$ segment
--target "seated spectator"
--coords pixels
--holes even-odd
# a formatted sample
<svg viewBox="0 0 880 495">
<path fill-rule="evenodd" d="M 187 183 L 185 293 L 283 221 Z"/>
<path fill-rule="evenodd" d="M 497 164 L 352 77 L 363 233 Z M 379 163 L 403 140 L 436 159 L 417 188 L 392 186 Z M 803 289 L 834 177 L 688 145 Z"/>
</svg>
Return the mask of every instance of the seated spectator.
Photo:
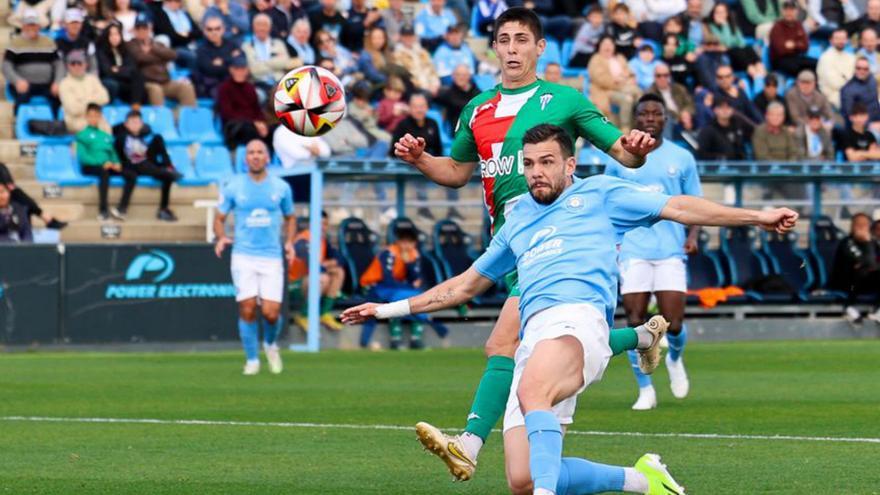
<svg viewBox="0 0 880 495">
<path fill-rule="evenodd" d="M 441 139 L 439 124 L 434 119 L 427 117 L 428 105 L 428 100 L 425 94 L 419 92 L 415 92 L 410 96 L 408 108 L 408 115 L 397 124 L 393 131 L 391 140 L 394 144 L 407 135 L 425 140 L 425 151 L 434 156 L 442 156 L 443 149 Z M 427 182 L 421 181 L 417 183 L 416 194 L 419 201 L 424 202 L 428 200 Z M 433 214 L 427 206 L 422 206 L 417 211 L 418 215 L 429 220 L 434 220 Z M 458 189 L 445 188 L 448 201 L 458 201 Z M 462 219 L 463 217 L 454 206 L 448 209 L 447 217 Z M 389 157 L 394 158 L 394 150 L 389 148 Z"/>
<path fill-rule="evenodd" d="M 331 154 L 331 148 L 321 136 L 306 137 L 295 133 L 281 125 L 276 127 L 272 139 L 274 150 L 284 168 L 291 168 L 310 163 L 319 158 L 329 158 Z M 334 129 L 333 134 L 339 131 Z"/>
<path fill-rule="evenodd" d="M 455 67 L 462 64 L 467 65 L 472 73 L 476 73 L 476 56 L 470 48 L 464 41 L 466 31 L 466 27 L 459 25 L 454 25 L 449 27 L 444 40 L 436 50 L 433 56 L 433 62 L 437 69 L 437 74 L 441 78 L 441 82 L 447 84 Z"/>
<path fill-rule="evenodd" d="M 859 33 L 866 28 L 871 28 L 880 34 L 880 0 L 868 0 L 864 4 L 864 14 L 855 21 L 847 26 L 847 30 L 850 35 Z"/>
<path fill-rule="evenodd" d="M 641 93 L 634 76 L 625 58 L 615 52 L 615 45 L 611 37 L 603 37 L 599 42 L 596 54 L 591 58 L 588 69 L 590 80 L 590 99 L 604 115 L 613 117 L 626 132 L 630 129 L 634 104 Z M 612 112 L 612 105 L 617 105 L 617 112 Z"/>
<path fill-rule="evenodd" d="M 680 84 L 672 81 L 670 68 L 661 62 L 656 66 L 654 74 L 654 83 L 647 89 L 646 93 L 656 94 L 663 99 L 667 112 L 667 127 L 664 131 L 664 138 L 673 139 L 676 130 L 692 131 L 694 127 L 693 117 L 695 110 L 694 101 L 687 88 Z"/>
<path fill-rule="evenodd" d="M 654 83 L 654 70 L 660 62 L 655 59 L 654 49 L 652 45 L 645 43 L 637 51 L 638 55 L 629 61 L 629 66 L 635 76 L 636 82 L 641 90 L 645 90 Z"/>
<path fill-rule="evenodd" d="M 824 36 L 836 29 L 850 23 L 857 21 L 860 15 L 858 8 L 853 1 L 845 0 L 813 0 L 807 2 L 806 6 L 807 12 L 807 18 L 805 24 L 810 32 Z"/>
<path fill-rule="evenodd" d="M 59 28 L 62 21 L 66 3 L 63 3 L 59 11 L 56 0 L 23 0 L 14 4 L 14 11 L 7 17 L 8 24 L 17 29 L 21 29 L 25 24 L 23 21 L 26 13 L 40 29 L 53 30 Z"/>
<path fill-rule="evenodd" d="M 611 9 L 611 21 L 606 26 L 605 36 L 611 37 L 615 47 L 615 51 L 621 55 L 627 60 L 631 58 L 635 55 L 637 46 L 641 43 L 634 28 L 635 24 L 630 15 L 629 7 L 623 2 L 619 2 Z"/>
<path fill-rule="evenodd" d="M 463 64 L 456 67 L 452 74 L 452 83 L 449 87 L 444 87 L 438 94 L 434 101 L 438 105 L 444 110 L 444 119 L 454 127 L 458 121 L 460 114 L 469 101 L 479 94 L 480 92 L 473 82 L 470 68 Z M 547 76 L 550 69 L 550 65 L 555 65 L 558 70 L 558 64 L 549 64 L 545 73 L 545 80 L 549 80 Z"/>
<path fill-rule="evenodd" d="M 687 7 L 685 0 L 629 0 L 628 3 L 632 11 L 633 18 L 639 23 L 639 31 L 642 36 L 656 41 L 660 41 L 662 36 L 662 25 L 669 18 L 684 13 Z"/>
<path fill-rule="evenodd" d="M 95 40 L 106 28 L 112 20 L 109 7 L 103 0 L 81 0 L 80 4 L 84 15 L 84 31 L 90 40 Z"/>
<path fill-rule="evenodd" d="M 289 28 L 288 17 L 283 11 L 276 8 L 275 0 L 253 0 L 251 14 L 253 18 L 258 14 L 266 14 L 271 20 L 271 36 L 275 38 L 284 39 L 289 35 Z"/>
<path fill-rule="evenodd" d="M 713 6 L 714 0 L 709 0 L 705 3 L 700 0 L 687 0 L 687 7 L 684 13 L 680 17 L 682 24 L 682 30 L 681 34 L 692 44 L 694 48 L 701 45 L 706 29 L 704 19 L 710 12 L 711 7 Z"/>
<path fill-rule="evenodd" d="M 11 195 L 11 201 L 23 207 L 27 216 L 39 216 L 49 229 L 63 229 L 68 223 L 59 220 L 42 209 L 35 200 L 28 195 L 25 191 L 17 186 L 7 166 L 0 161 L 0 185 L 4 185 Z"/>
<path fill-rule="evenodd" d="M 64 111 L 64 121 L 69 132 L 77 133 L 87 127 L 86 114 L 87 108 L 90 104 L 105 105 L 110 101 L 109 94 L 96 75 L 86 73 L 86 55 L 79 51 L 72 51 L 67 56 L 67 74 L 62 80 L 59 86 L 59 93 L 62 107 Z M 106 132 L 110 130 L 109 125 L 102 117 L 98 127 Z"/>
<path fill-rule="evenodd" d="M 33 241 L 32 231 L 30 223 L 29 216 L 25 207 L 11 200 L 11 192 L 5 183 L 0 182 L 0 243 L 28 243 Z"/>
<path fill-rule="evenodd" d="M 389 79 L 383 90 L 383 98 L 378 102 L 377 111 L 378 125 L 388 132 L 392 132 L 402 120 L 406 118 L 409 113 L 409 106 L 402 99 L 405 89 L 403 82 L 398 78 L 394 77 Z"/>
<path fill-rule="evenodd" d="M 323 31 L 319 31 L 316 36 L 319 57 L 332 60 L 335 68 L 335 73 L 339 78 L 343 84 L 343 86 L 347 86 L 351 79 L 353 74 L 357 71 L 357 62 L 351 52 L 338 44 L 336 40 L 329 32 Z"/>
<path fill-rule="evenodd" d="M 251 22 L 246 8 L 239 2 L 235 0 L 213 0 L 213 4 L 206 9 L 201 21 L 204 24 L 209 17 L 219 17 L 223 22 L 225 29 L 224 36 L 240 43 L 248 32 Z"/>
<path fill-rule="evenodd" d="M 738 120 L 734 119 L 734 109 L 728 98 L 723 95 L 713 99 L 712 107 L 715 118 L 706 126 L 701 128 L 698 137 L 698 148 L 696 152 L 697 160 L 745 160 L 746 133 Z"/>
<path fill-rule="evenodd" d="M 203 28 L 204 38 L 199 44 L 196 54 L 197 59 L 195 72 L 191 75 L 195 85 L 197 95 L 201 97 L 214 98 L 216 94 L 216 89 L 222 81 L 227 78 L 229 65 L 232 58 L 242 55 L 242 49 L 237 42 L 224 36 L 225 27 L 221 18 L 217 17 L 206 17 Z"/>
<path fill-rule="evenodd" d="M 120 25 L 122 37 L 124 42 L 130 41 L 134 36 L 134 26 L 139 12 L 131 7 L 131 0 L 112 0 L 110 4 L 111 8 L 112 19 Z"/>
<path fill-rule="evenodd" d="M 745 39 L 738 26 L 735 14 L 729 11 L 727 4 L 719 2 L 715 4 L 707 21 L 708 28 L 718 39 L 722 47 L 724 47 L 735 71 L 745 71 L 754 79 L 766 76 L 766 71 L 754 47 L 746 43 Z"/>
<path fill-rule="evenodd" d="M 397 44 L 399 40 L 401 28 L 405 25 L 412 25 L 414 20 L 412 14 L 404 10 L 404 0 L 388 0 L 388 8 L 381 10 L 382 22 L 388 36 L 390 45 L 392 46 Z"/>
<path fill-rule="evenodd" d="M 677 84 L 690 88 L 696 83 L 696 72 L 694 62 L 697 58 L 695 53 L 680 54 L 680 41 L 678 37 L 672 34 L 665 36 L 661 60 L 669 69 L 672 76 L 672 80 Z"/>
<path fill-rule="evenodd" d="M 717 89 L 714 93 L 716 98 L 720 95 L 724 95 L 732 105 L 738 118 L 743 120 L 748 127 L 754 127 L 763 121 L 763 118 L 754 105 L 748 98 L 745 92 L 739 85 L 735 84 L 735 77 L 731 66 L 720 66 L 716 72 L 716 83 Z"/>
<path fill-rule="evenodd" d="M 253 19 L 253 36 L 241 47 L 247 59 L 256 86 L 266 94 L 271 95 L 272 89 L 279 80 L 284 76 L 286 72 L 294 67 L 284 43 L 281 39 L 271 37 L 271 31 L 272 21 L 270 17 L 264 14 L 257 14 Z"/>
<path fill-rule="evenodd" d="M 779 71 L 790 77 L 795 77 L 800 71 L 807 69 L 815 71 L 817 60 L 806 56 L 809 46 L 809 40 L 802 24 L 798 19 L 798 6 L 794 0 L 786 0 L 782 6 L 782 18 L 775 23 L 769 34 L 770 54 L 770 63 L 774 70 Z"/>
<path fill-rule="evenodd" d="M 876 79 L 880 74 L 880 54 L 877 50 L 877 43 L 878 39 L 877 32 L 870 28 L 866 28 L 859 34 L 859 49 L 856 53 L 856 56 L 864 57 L 869 63 L 871 68 L 871 72 Z"/>
<path fill-rule="evenodd" d="M 784 104 L 785 102 L 778 92 L 778 81 L 776 75 L 771 74 L 766 77 L 764 87 L 761 93 L 755 96 L 753 103 L 756 108 L 761 114 L 765 114 L 769 104 L 773 102 L 778 102 Z M 787 117 L 786 122 L 790 121 Z"/>
<path fill-rule="evenodd" d="M 852 108 L 858 103 L 865 107 L 872 125 L 876 126 L 880 119 L 880 103 L 878 97 L 877 82 L 870 70 L 870 63 L 863 57 L 857 57 L 854 69 L 854 76 L 841 88 L 841 114 L 845 122 L 851 120 Z"/>
<path fill-rule="evenodd" d="M 174 222 L 178 219 L 169 207 L 171 185 L 183 176 L 176 171 L 166 148 L 163 135 L 153 133 L 149 125 L 143 123 L 141 112 L 134 110 L 128 113 L 124 122 L 113 128 L 114 138 L 114 148 L 124 169 L 132 171 L 138 176 L 144 176 L 153 177 L 161 183 L 161 193 L 159 207 L 157 211 L 156 218 L 162 221 Z"/>
<path fill-rule="evenodd" d="M 400 35 L 400 42 L 394 47 L 393 56 L 396 63 L 406 69 L 412 77 L 412 82 L 415 87 L 431 94 L 436 94 L 441 84 L 435 67 L 431 59 L 431 55 L 421 46 L 412 26 L 406 25 L 401 28 Z"/>
<path fill-rule="evenodd" d="M 779 18 L 779 10 L 777 1 L 773 0 L 741 0 L 741 5 L 745 14 L 746 18 L 751 25 L 755 26 L 755 38 L 762 40 L 766 43 L 769 37 L 769 34 L 775 23 Z"/>
<path fill-rule="evenodd" d="M 819 90 L 827 97 L 833 108 L 839 109 L 841 105 L 840 91 L 849 79 L 853 76 L 856 56 L 846 51 L 847 43 L 847 34 L 845 29 L 837 28 L 830 37 L 830 46 L 823 52 L 818 61 L 817 68 Z"/>
<path fill-rule="evenodd" d="M 559 42 L 569 40 L 572 34 L 572 21 L 571 17 L 565 14 L 562 8 L 559 7 L 560 2 L 556 0 L 507 0 L 509 7 L 525 7 L 533 11 L 537 14 L 542 25 L 545 36 L 552 38 Z"/>
<path fill-rule="evenodd" d="M 863 103 L 859 102 L 853 105 L 850 112 L 849 119 L 850 126 L 843 132 L 839 138 L 839 147 L 844 153 L 846 161 L 851 162 L 876 161 L 880 159 L 880 146 L 878 146 L 876 137 L 868 128 L 869 115 L 867 107 Z"/>
<path fill-rule="evenodd" d="M 140 17 L 135 25 L 135 39 L 126 43 L 126 47 L 143 75 L 145 82 L 145 88 L 150 105 L 157 106 L 164 106 L 166 96 L 175 99 L 183 106 L 195 106 L 196 102 L 195 90 L 189 80 L 171 80 L 167 65 L 178 57 L 174 50 L 156 42 L 153 38 L 151 22 L 146 18 Z"/>
<path fill-rule="evenodd" d="M 395 230 L 395 242 L 389 245 L 376 256 L 361 276 L 359 284 L 363 287 L 369 287 L 371 294 L 381 301 L 388 302 L 408 298 L 419 294 L 423 291 L 420 258 L 418 247 L 418 234 L 413 228 L 399 227 Z M 426 313 L 410 315 L 411 322 L 411 333 L 410 348 L 415 349 L 423 348 L 422 336 L 424 323 L 430 323 Z M 400 319 L 390 319 L 389 326 L 391 337 L 390 346 L 391 350 L 398 350 L 402 344 L 402 328 Z"/>
<path fill-rule="evenodd" d="M 312 31 L 316 33 L 323 31 L 330 34 L 334 39 L 338 39 L 346 20 L 342 13 L 337 9 L 337 0 L 319 0 L 320 8 L 311 11 L 308 17 Z M 316 42 L 317 47 L 320 48 L 320 42 Z"/>
<path fill-rule="evenodd" d="M 351 5 L 346 22 L 343 26 L 339 41 L 344 46 L 353 52 L 359 52 L 363 49 L 365 37 L 369 31 L 376 27 L 384 27 L 382 15 L 378 8 L 372 7 L 368 8 L 367 0 L 351 0 Z"/>
<path fill-rule="evenodd" d="M 347 109 L 347 117 L 350 117 L 362 129 L 377 142 L 384 142 L 386 147 L 389 146 L 391 137 L 389 133 L 380 127 L 377 120 L 377 113 L 370 101 L 371 91 L 370 85 L 364 81 L 360 81 L 354 85 L 350 93 L 351 97 Z"/>
<path fill-rule="evenodd" d="M 5 51 L 2 64 L 2 73 L 13 95 L 16 111 L 20 104 L 28 103 L 34 95 L 48 98 L 54 114 L 60 104 L 58 98 L 58 84 L 64 74 L 63 62 L 58 56 L 55 43 L 52 39 L 40 34 L 40 21 L 36 11 L 28 10 L 21 15 L 21 34 L 12 37 Z"/>
<path fill-rule="evenodd" d="M 96 52 L 101 83 L 107 90 L 111 100 L 120 99 L 130 104 L 138 105 L 144 103 L 146 96 L 145 83 L 143 77 L 131 55 L 124 45 L 121 25 L 113 22 L 102 34 L 98 40 L 96 48 Z"/>
<path fill-rule="evenodd" d="M 571 57 L 567 64 L 571 67 L 586 68 L 590 58 L 595 52 L 599 40 L 605 31 L 605 20 L 603 12 L 600 6 L 594 5 L 588 11 L 586 15 L 586 22 L 581 25 L 576 34 L 573 43 L 571 53 Z"/>
<path fill-rule="evenodd" d="M 703 38 L 703 44 L 701 48 L 701 52 L 696 59 L 694 67 L 696 75 L 695 86 L 701 86 L 707 89 L 712 90 L 717 89 L 717 79 L 716 75 L 719 68 L 723 66 L 730 66 L 730 59 L 723 47 L 713 33 L 707 33 Z"/>
<path fill-rule="evenodd" d="M 799 148 L 793 136 L 784 128 L 785 118 L 785 107 L 780 103 L 774 102 L 769 104 L 765 116 L 765 122 L 754 129 L 751 140 L 754 158 L 760 161 L 793 161 L 799 157 Z"/>
<path fill-rule="evenodd" d="M 834 256 L 829 284 L 831 288 L 847 293 L 847 297 L 844 314 L 845 318 L 852 323 L 860 321 L 863 317 L 854 305 L 859 295 L 874 295 L 874 312 L 867 317 L 874 321 L 880 321 L 880 303 L 878 299 L 880 283 L 880 268 L 877 261 L 877 255 L 870 231 L 871 217 L 864 213 L 856 213 L 852 218 L 850 228 L 850 234 L 840 242 Z"/>
<path fill-rule="evenodd" d="M 64 29 L 56 40 L 59 55 L 62 60 L 66 60 L 67 55 L 73 51 L 79 51 L 85 54 L 87 58 L 87 66 L 86 68 L 89 73 L 97 75 L 98 71 L 95 46 L 91 38 L 84 32 L 83 25 L 84 18 L 83 11 L 77 8 L 69 8 L 64 15 Z"/>
<path fill-rule="evenodd" d="M 493 38 L 494 21 L 509 7 L 505 0 L 478 0 L 475 8 L 477 9 L 476 20 L 477 34 Z"/>
<path fill-rule="evenodd" d="M 791 121 L 796 127 L 806 123 L 808 111 L 815 110 L 819 112 L 829 128 L 836 117 L 827 98 L 816 89 L 816 75 L 812 71 L 804 70 L 798 76 L 795 85 L 786 92 L 785 98 L 786 106 Z"/>
<path fill-rule="evenodd" d="M 702 42 L 702 32 L 698 42 L 688 38 L 685 31 L 685 27 L 680 17 L 671 17 L 664 23 L 663 40 L 665 41 L 667 36 L 672 35 L 678 40 L 676 55 L 687 56 L 691 61 L 695 61 L 697 56 L 696 51 L 698 47 Z M 703 24 L 701 20 L 700 25 Z"/>
<path fill-rule="evenodd" d="M 286 20 L 285 26 L 287 27 L 288 31 L 292 27 L 293 23 L 300 19 L 308 21 L 308 14 L 306 9 L 312 7 L 312 3 L 307 1 L 308 5 L 301 0 L 275 0 L 275 9 L 282 13 Z M 284 36 L 272 36 L 276 38 L 283 39 L 287 37 L 289 33 Z"/>
<path fill-rule="evenodd" d="M 99 178 L 99 208 L 98 221 L 108 221 L 111 216 L 118 220 L 124 220 L 136 182 L 137 175 L 133 170 L 123 168 L 114 147 L 114 139 L 110 134 L 100 129 L 99 125 L 103 119 L 101 108 L 98 104 L 89 104 L 86 114 L 88 126 L 76 135 L 76 150 L 82 174 Z M 120 176 L 124 179 L 123 193 L 117 207 L 108 209 L 108 189 L 111 176 Z"/>
<path fill-rule="evenodd" d="M 561 65 L 555 62 L 551 62 L 546 65 L 544 70 L 543 79 L 548 82 L 559 84 L 562 82 L 562 70 Z"/>
<path fill-rule="evenodd" d="M 807 122 L 797 128 L 795 135 L 795 139 L 800 150 L 798 154 L 801 159 L 812 161 L 834 161 L 835 157 L 835 152 L 830 133 L 823 123 L 822 113 L 810 108 L 807 113 Z"/>
<path fill-rule="evenodd" d="M 421 41 L 422 46 L 432 53 L 437 49 L 451 26 L 457 25 L 459 21 L 455 16 L 451 9 L 447 8 L 445 0 L 430 0 L 428 7 L 421 10 L 415 17 L 415 31 Z"/>
<path fill-rule="evenodd" d="M 302 65 L 312 65 L 316 63 L 316 53 L 314 48 L 311 44 L 311 29 L 306 19 L 299 19 L 294 22 L 289 36 L 286 41 L 289 55 L 294 58 L 291 64 L 294 67 Z"/>
<path fill-rule="evenodd" d="M 358 62 L 358 69 L 363 75 L 366 80 L 375 85 L 379 85 L 386 82 L 389 73 L 393 70 L 391 53 L 388 44 L 388 40 L 384 28 L 378 26 L 369 29 Z"/>
<path fill-rule="evenodd" d="M 222 123 L 224 140 L 228 149 L 232 150 L 241 145 L 245 145 L 252 140 L 258 139 L 268 143 L 271 139 L 268 125 L 259 104 L 255 86 L 249 82 L 249 74 L 247 60 L 243 55 L 231 59 L 229 70 L 230 76 L 219 87 L 217 93 L 217 111 Z"/>
<path fill-rule="evenodd" d="M 342 265 L 340 254 L 335 250 L 329 240 L 329 220 L 326 212 L 322 211 L 321 232 L 322 230 L 320 260 L 321 270 L 320 279 L 320 322 L 330 330 L 339 331 L 344 326 L 336 320 L 333 309 L 336 300 L 342 297 L 342 287 L 345 281 L 346 272 Z M 295 301 L 299 301 L 302 309 L 307 307 L 310 229 L 300 229 L 294 239 L 294 247 L 295 257 L 289 261 L 288 279 L 291 298 Z M 308 319 L 301 310 L 293 312 L 292 316 L 295 323 L 304 329 L 308 329 Z"/>
<path fill-rule="evenodd" d="M 192 71 L 196 70 L 196 43 L 203 38 L 203 34 L 198 25 L 187 12 L 183 9 L 181 0 L 163 0 L 163 1 L 150 3 L 153 22 L 156 36 L 163 35 L 167 37 L 171 48 L 175 50 L 176 63 Z"/>
</svg>

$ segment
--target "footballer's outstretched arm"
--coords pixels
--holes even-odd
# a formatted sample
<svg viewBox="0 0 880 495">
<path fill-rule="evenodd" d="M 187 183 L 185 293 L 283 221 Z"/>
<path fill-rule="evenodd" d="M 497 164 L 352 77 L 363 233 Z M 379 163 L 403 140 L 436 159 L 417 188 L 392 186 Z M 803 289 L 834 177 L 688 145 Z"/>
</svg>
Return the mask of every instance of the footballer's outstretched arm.
<svg viewBox="0 0 880 495">
<path fill-rule="evenodd" d="M 793 229 L 799 216 L 797 212 L 787 208 L 779 208 L 763 211 L 729 207 L 699 197 L 680 195 L 671 197 L 659 214 L 662 219 L 670 220 L 687 225 L 722 226 L 737 226 L 754 225 L 768 231 L 775 231 L 779 233 L 784 233 Z"/>
<path fill-rule="evenodd" d="M 407 133 L 394 144 L 394 154 L 401 160 L 411 164 L 435 183 L 448 187 L 459 188 L 465 186 L 473 175 L 477 162 L 458 162 L 449 157 L 435 157 L 425 151 L 425 138 L 417 138 Z"/>
<path fill-rule="evenodd" d="M 640 167 L 645 163 L 647 154 L 656 149 L 660 142 L 649 134 L 645 132 L 634 129 L 622 136 L 614 143 L 608 151 L 609 155 L 626 167 L 631 168 L 636 168 Z"/>
<path fill-rule="evenodd" d="M 341 315 L 342 322 L 348 324 L 358 324 L 373 318 L 381 319 L 402 317 L 416 313 L 427 313 L 457 306 L 466 302 L 489 289 L 494 284 L 491 280 L 481 275 L 471 266 L 465 272 L 442 283 L 423 293 L 411 298 L 385 304 L 367 303 L 347 309 Z"/>
</svg>

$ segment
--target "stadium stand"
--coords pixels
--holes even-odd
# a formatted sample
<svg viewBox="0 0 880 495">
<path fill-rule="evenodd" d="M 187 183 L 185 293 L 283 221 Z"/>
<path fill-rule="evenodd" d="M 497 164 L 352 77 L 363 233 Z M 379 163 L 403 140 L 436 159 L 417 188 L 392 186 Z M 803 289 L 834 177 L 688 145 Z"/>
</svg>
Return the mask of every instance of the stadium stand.
<svg viewBox="0 0 880 495">
<path fill-rule="evenodd" d="M 379 238 L 367 225 L 363 220 L 351 217 L 344 220 L 340 223 L 338 231 L 339 247 L 340 253 L 346 264 L 346 280 L 343 290 L 350 294 L 354 294 L 360 292 L 360 276 L 369 265 L 376 253 Z"/>
</svg>

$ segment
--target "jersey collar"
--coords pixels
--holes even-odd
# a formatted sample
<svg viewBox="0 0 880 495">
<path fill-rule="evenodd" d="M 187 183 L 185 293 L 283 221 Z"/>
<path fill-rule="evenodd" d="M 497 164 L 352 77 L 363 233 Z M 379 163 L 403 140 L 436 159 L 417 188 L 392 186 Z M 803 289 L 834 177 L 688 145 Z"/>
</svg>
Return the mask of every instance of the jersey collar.
<svg viewBox="0 0 880 495">
<path fill-rule="evenodd" d="M 528 85 L 519 88 L 511 89 L 507 89 L 502 86 L 499 87 L 499 93 L 507 95 L 514 95 L 523 93 L 531 90 L 539 86 L 542 81 L 541 79 L 536 79 L 536 81 Z"/>
</svg>

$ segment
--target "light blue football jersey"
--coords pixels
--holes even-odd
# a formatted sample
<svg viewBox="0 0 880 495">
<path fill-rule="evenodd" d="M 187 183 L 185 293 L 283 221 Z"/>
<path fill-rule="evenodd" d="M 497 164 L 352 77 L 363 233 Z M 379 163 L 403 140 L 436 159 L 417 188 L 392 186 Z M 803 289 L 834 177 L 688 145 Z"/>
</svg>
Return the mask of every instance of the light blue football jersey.
<svg viewBox="0 0 880 495">
<path fill-rule="evenodd" d="M 270 175 L 260 182 L 256 182 L 247 174 L 240 174 L 232 178 L 222 187 L 218 209 L 224 215 L 233 212 L 235 223 L 233 253 L 266 258 L 282 258 L 281 239 L 281 231 L 284 217 L 292 215 L 294 211 L 292 192 L 288 184 L 281 179 Z"/>
<path fill-rule="evenodd" d="M 518 272 L 521 291 L 520 309 L 523 328 L 530 317 L 541 310 L 561 304 L 576 303 L 591 303 L 607 316 L 612 315 L 617 301 L 617 246 L 626 232 L 635 228 L 653 225 L 669 199 L 666 195 L 628 181 L 604 175 L 576 181 L 550 205 L 540 205 L 528 193 L 515 206 L 508 220 L 495 236 L 487 250 L 473 265 L 483 277 L 496 281 L 515 268 Z"/>
<path fill-rule="evenodd" d="M 689 151 L 665 139 L 660 147 L 648 154 L 646 162 L 643 166 L 635 169 L 625 167 L 612 159 L 606 167 L 605 174 L 629 180 L 648 187 L 655 191 L 669 195 L 681 195 L 702 196 L 701 184 L 693 155 Z M 626 234 L 620 250 L 620 261 L 635 259 L 658 260 L 676 257 L 685 259 L 684 246 L 686 235 L 686 227 L 673 221 L 660 221 L 648 228 L 638 228 Z"/>
</svg>

